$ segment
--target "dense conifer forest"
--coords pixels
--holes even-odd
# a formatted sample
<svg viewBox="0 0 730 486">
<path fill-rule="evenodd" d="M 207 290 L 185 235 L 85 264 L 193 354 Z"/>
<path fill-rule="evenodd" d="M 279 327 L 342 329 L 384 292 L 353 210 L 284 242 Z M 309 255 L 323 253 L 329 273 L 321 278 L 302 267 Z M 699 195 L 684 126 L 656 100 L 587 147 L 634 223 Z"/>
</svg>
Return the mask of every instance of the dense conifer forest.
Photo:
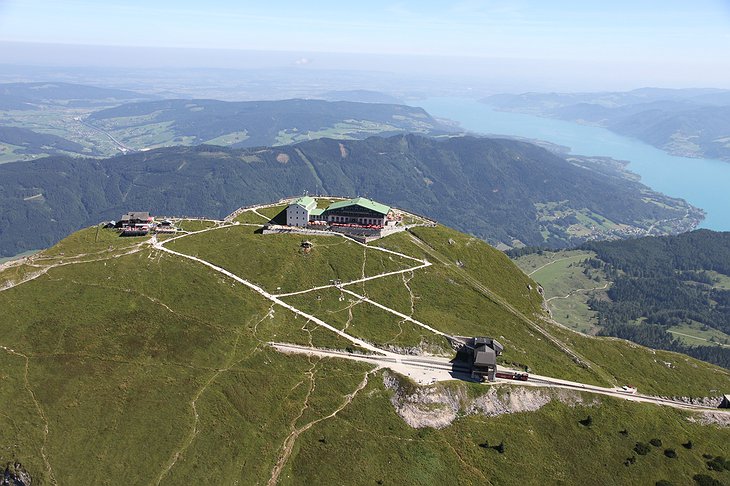
<svg viewBox="0 0 730 486">
<path fill-rule="evenodd" d="M 679 351 L 730 369 L 730 348 L 722 346 L 688 346 L 665 331 L 671 326 L 696 323 L 730 334 L 730 290 L 717 285 L 730 273 L 730 233 L 700 230 L 670 237 L 646 238 L 623 241 L 585 243 L 582 248 L 596 252 L 597 257 L 585 263 L 594 268 L 601 268 L 613 283 L 608 291 L 609 301 L 594 298 L 589 301 L 590 306 L 598 312 L 601 334 L 625 338 L 654 348 Z"/>
</svg>

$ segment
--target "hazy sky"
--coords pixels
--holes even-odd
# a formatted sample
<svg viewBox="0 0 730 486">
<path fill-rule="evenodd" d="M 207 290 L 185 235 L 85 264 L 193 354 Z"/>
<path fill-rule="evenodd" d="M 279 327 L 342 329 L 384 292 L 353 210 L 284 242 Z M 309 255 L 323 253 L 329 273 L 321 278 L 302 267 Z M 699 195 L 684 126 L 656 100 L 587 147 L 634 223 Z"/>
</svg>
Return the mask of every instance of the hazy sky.
<svg viewBox="0 0 730 486">
<path fill-rule="evenodd" d="M 0 0 L 0 41 L 30 43 L 120 46 L 144 46 L 303 52 L 312 54 L 299 62 L 316 61 L 318 52 L 389 55 L 436 56 L 553 62 L 578 74 L 582 62 L 587 69 L 614 76 L 641 76 L 665 85 L 678 84 L 730 85 L 730 0 L 607 0 L 417 1 L 267 1 L 263 2 L 168 0 Z M 11 52 L 0 52 L 0 62 L 15 62 Z M 204 66 L 206 61 L 193 56 L 189 62 Z M 134 59 L 118 59 L 119 64 L 134 63 Z"/>
</svg>

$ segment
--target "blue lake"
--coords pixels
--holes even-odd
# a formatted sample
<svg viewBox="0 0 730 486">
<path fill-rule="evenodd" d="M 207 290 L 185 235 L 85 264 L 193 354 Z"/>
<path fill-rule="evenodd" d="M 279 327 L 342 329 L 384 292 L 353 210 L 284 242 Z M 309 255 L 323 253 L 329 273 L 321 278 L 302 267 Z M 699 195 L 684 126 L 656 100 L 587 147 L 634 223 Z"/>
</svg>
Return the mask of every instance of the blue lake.
<svg viewBox="0 0 730 486">
<path fill-rule="evenodd" d="M 582 125 L 570 122 L 528 115 L 495 111 L 488 106 L 475 100 L 459 98 L 431 98 L 414 104 L 422 107 L 434 116 L 458 121 L 464 129 L 476 133 L 511 135 L 543 140 L 570 147 L 573 154 L 603 156 L 631 162 L 627 168 L 641 176 L 642 182 L 653 189 L 674 197 L 681 197 L 693 205 L 704 209 L 708 215 L 700 226 L 721 231 L 730 231 L 730 162 L 707 159 L 698 159 L 673 156 L 640 141 L 615 134 L 603 128 Z"/>
</svg>

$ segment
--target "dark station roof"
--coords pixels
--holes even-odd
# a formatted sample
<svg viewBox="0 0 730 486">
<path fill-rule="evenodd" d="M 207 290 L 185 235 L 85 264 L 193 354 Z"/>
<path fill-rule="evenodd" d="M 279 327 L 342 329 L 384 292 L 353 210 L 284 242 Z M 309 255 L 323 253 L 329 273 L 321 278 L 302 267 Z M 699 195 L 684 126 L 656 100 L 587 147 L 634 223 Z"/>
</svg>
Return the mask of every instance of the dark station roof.
<svg viewBox="0 0 730 486">
<path fill-rule="evenodd" d="M 719 407 L 722 408 L 730 408 L 730 395 L 724 395 Z"/>
<path fill-rule="evenodd" d="M 474 359 L 473 364 L 477 366 L 496 366 L 496 354 L 495 350 L 491 348 L 486 345 L 481 345 L 476 347 L 474 351 Z"/>
<path fill-rule="evenodd" d="M 494 350 L 497 355 L 501 355 L 504 349 L 503 345 L 496 340 L 492 338 L 486 337 L 474 337 L 474 344 L 475 348 L 482 346 L 486 346 Z"/>
</svg>

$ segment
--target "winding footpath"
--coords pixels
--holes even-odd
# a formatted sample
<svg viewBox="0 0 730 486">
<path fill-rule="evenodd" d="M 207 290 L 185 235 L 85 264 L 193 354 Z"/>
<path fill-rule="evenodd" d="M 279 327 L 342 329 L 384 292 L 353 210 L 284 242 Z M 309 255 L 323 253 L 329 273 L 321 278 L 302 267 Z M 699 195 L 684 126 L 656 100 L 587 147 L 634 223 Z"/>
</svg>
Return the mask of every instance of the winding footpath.
<svg viewBox="0 0 730 486">
<path fill-rule="evenodd" d="M 553 300 L 566 299 L 573 295 L 577 293 L 584 292 L 589 292 L 597 290 L 604 290 L 608 288 L 609 283 L 607 283 L 600 287 L 574 289 L 564 296 L 556 296 L 546 299 L 547 304 Z"/>
</svg>

